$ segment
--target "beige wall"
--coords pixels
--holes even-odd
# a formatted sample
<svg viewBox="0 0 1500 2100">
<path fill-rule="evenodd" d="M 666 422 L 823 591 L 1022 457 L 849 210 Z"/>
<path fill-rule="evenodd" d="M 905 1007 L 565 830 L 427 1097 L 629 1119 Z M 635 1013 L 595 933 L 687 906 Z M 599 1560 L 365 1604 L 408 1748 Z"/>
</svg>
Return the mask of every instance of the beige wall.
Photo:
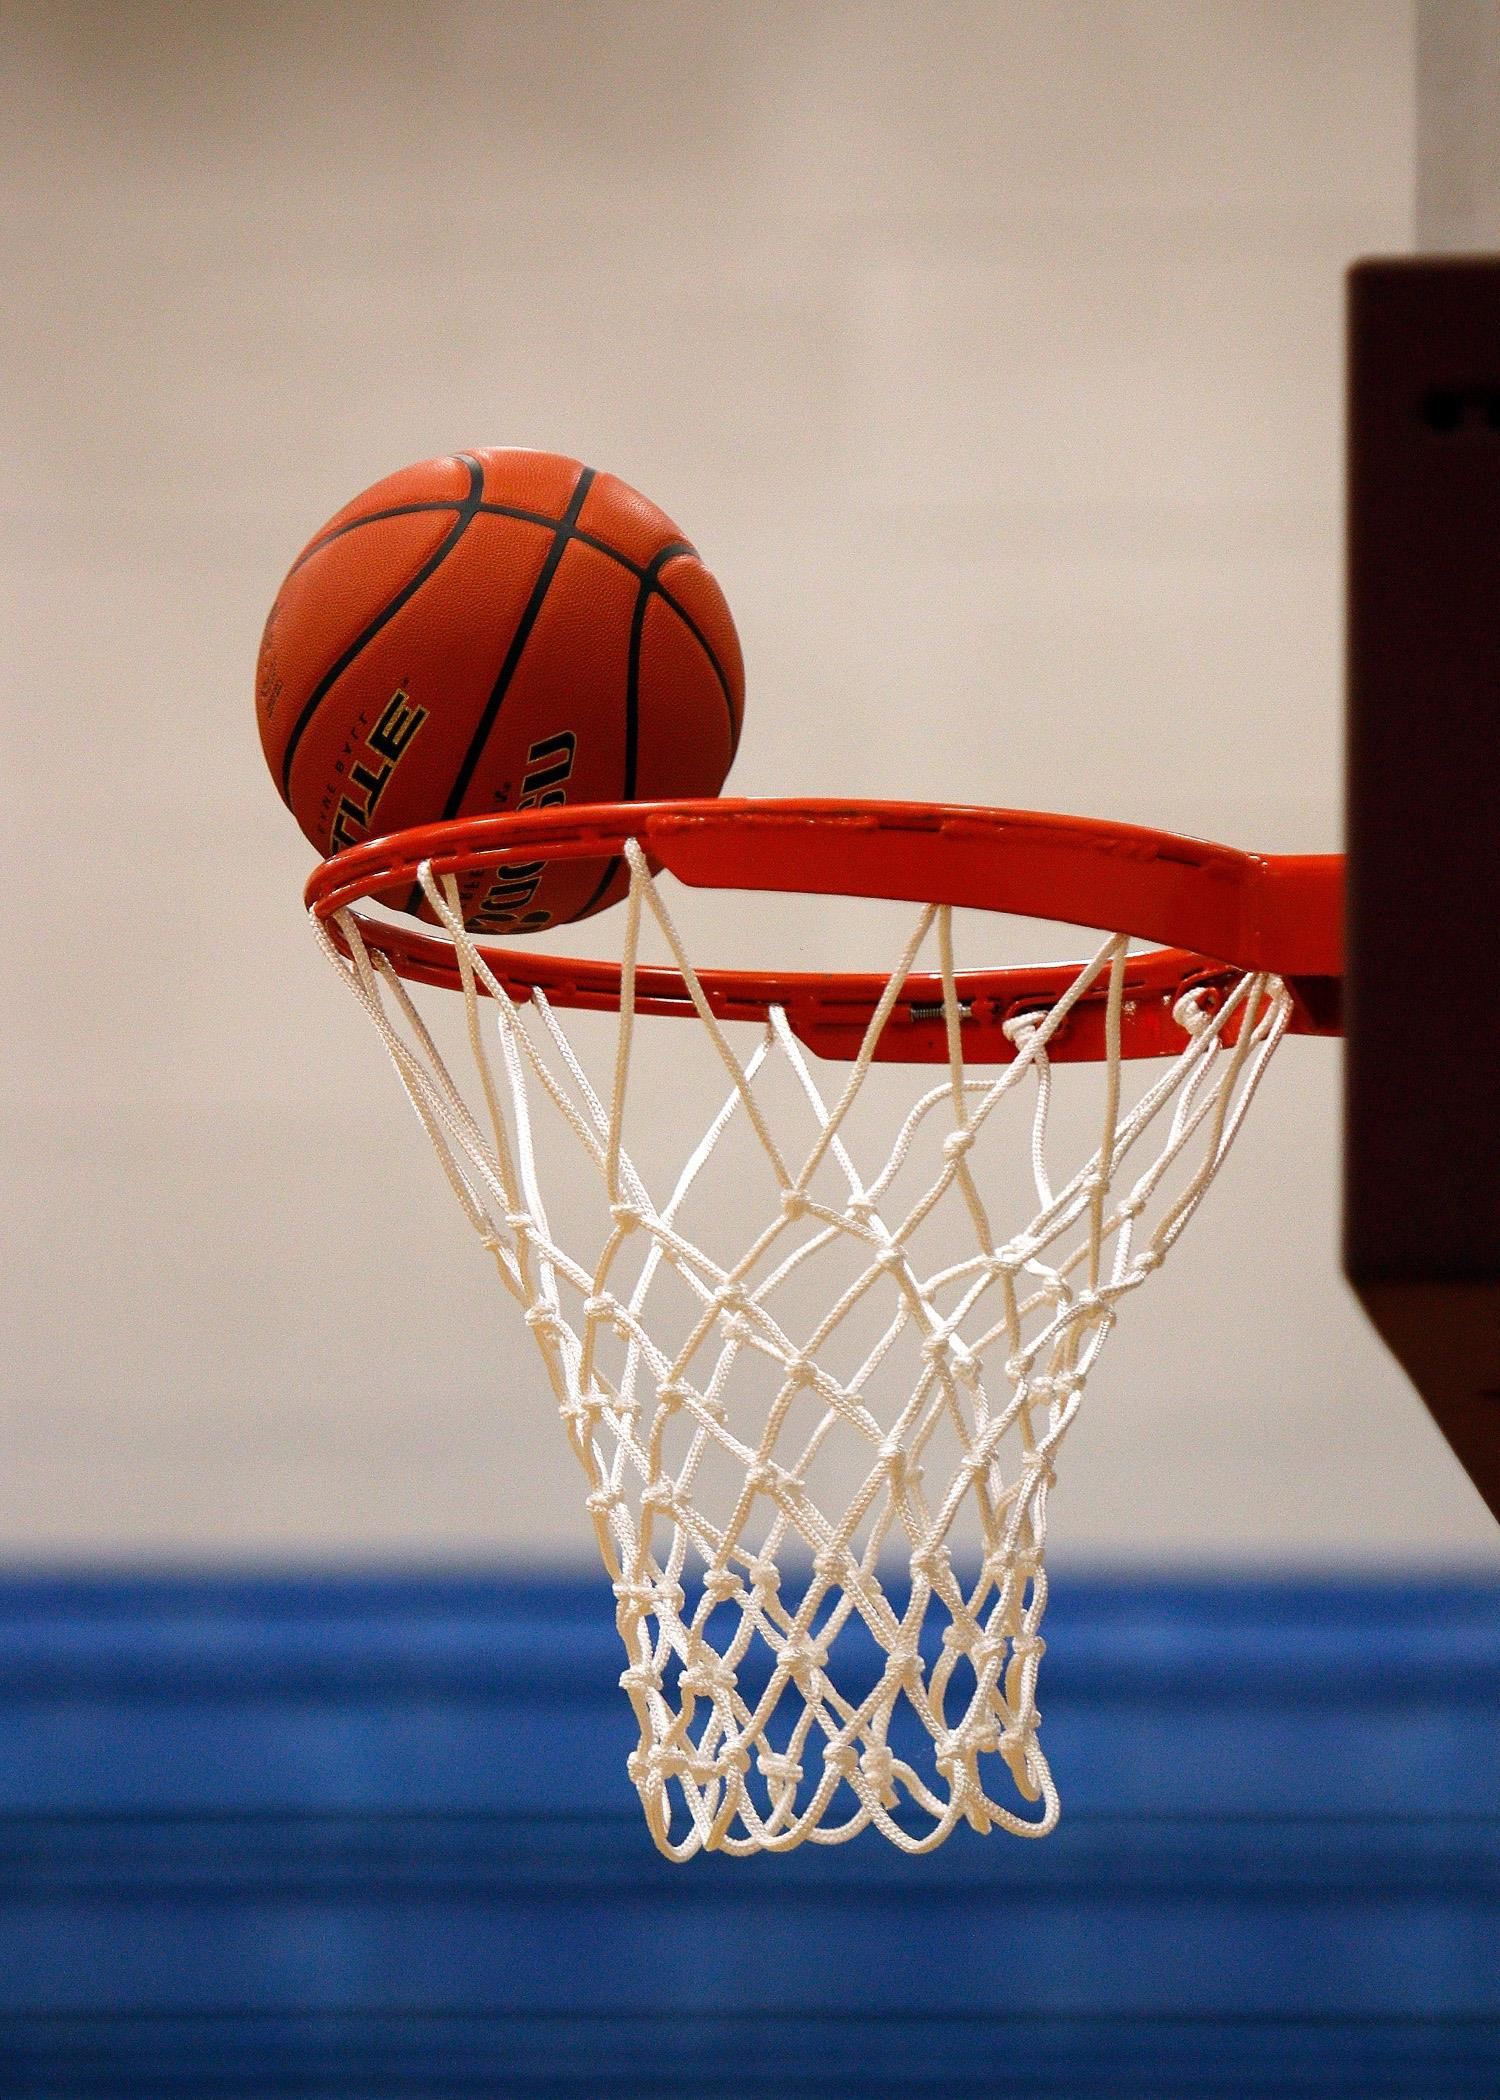
<svg viewBox="0 0 1500 2100">
<path fill-rule="evenodd" d="M 1272 849 L 1338 841 L 1340 272 L 1351 256 L 1411 241 L 1413 30 L 1399 0 L 1143 0 L 1130 4 L 54 6 L 18 3 L 4 13 L 8 438 L 5 474 L 7 921 L 7 1429 L 0 1534 L 12 1553 L 570 1550 L 582 1540 L 578 1485 L 544 1393 L 361 1023 L 313 953 L 296 904 L 308 854 L 262 772 L 249 691 L 259 622 L 291 551 L 344 497 L 398 463 L 464 444 L 517 442 L 573 451 L 643 486 L 699 541 L 737 608 L 751 676 L 739 789 L 945 796 L 1120 815 Z M 1496 1554 L 1493 1529 L 1335 1274 L 1336 1052 L 1293 1043 L 1216 1200 L 1116 1342 L 1070 1448 L 1054 1513 L 1059 1551 Z"/>
<path fill-rule="evenodd" d="M 1495 249 L 1500 243 L 1500 0 L 1415 0 L 1416 143 L 1415 244 L 1424 251 L 1461 253 Z"/>
</svg>

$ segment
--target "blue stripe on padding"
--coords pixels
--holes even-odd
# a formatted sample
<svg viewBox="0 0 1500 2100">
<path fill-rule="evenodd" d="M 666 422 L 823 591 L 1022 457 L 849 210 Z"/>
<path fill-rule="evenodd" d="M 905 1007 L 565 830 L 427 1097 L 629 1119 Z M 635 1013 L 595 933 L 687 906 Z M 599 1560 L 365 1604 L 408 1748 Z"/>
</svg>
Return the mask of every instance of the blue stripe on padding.
<svg viewBox="0 0 1500 2100">
<path fill-rule="evenodd" d="M 474 1576 L 14 1577 L 0 1582 L 0 2094 L 274 2094 L 705 2096 L 1040 2094 L 1461 2096 L 1500 2093 L 1500 1584 L 1471 1581 L 1106 1581 L 1056 1577 L 1041 1688 L 1045 1740 L 1065 1801 L 1062 1829 L 1041 1845 L 961 1833 L 930 1858 L 904 1859 L 876 1836 L 774 1859 L 665 1864 L 650 1846 L 623 1769 L 632 1737 L 607 1586 L 600 1580 Z"/>
</svg>

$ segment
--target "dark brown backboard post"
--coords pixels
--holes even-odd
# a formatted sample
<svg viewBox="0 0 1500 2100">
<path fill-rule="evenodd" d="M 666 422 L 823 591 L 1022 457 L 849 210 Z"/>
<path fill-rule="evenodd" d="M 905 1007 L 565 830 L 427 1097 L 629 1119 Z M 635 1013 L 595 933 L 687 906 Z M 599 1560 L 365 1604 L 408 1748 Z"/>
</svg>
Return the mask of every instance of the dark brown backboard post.
<svg viewBox="0 0 1500 2100">
<path fill-rule="evenodd" d="M 1345 1268 L 1372 1321 L 1414 1382 L 1489 1506 L 1500 1518 L 1500 257 L 1364 261 L 1350 272 L 1348 478 L 1348 860 Z"/>
</svg>

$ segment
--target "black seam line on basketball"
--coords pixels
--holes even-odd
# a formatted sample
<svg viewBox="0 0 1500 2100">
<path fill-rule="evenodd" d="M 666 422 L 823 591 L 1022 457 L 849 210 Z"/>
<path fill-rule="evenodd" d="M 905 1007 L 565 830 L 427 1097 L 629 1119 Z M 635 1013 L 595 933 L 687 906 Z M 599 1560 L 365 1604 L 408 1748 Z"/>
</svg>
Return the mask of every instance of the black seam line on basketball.
<svg viewBox="0 0 1500 2100">
<path fill-rule="evenodd" d="M 733 702 L 727 677 L 710 642 L 681 603 L 653 574 L 665 560 L 683 557 L 701 560 L 696 548 L 685 540 L 671 542 L 646 565 L 638 564 L 609 543 L 575 526 L 567 535 L 606 556 L 641 581 L 653 577 L 655 589 L 683 621 L 703 649 L 721 689 L 729 719 L 731 765 L 737 752 L 742 725 L 735 722 Z M 296 563 L 292 573 L 321 548 L 360 527 L 403 516 L 442 512 L 459 507 L 453 502 L 430 502 L 392 507 L 348 522 L 309 547 Z M 566 520 L 512 506 L 483 501 L 474 507 L 474 514 L 502 517 L 543 527 L 555 533 L 564 527 Z"/>
<path fill-rule="evenodd" d="M 633 613 L 629 645 L 626 699 L 626 744 L 622 800 L 635 800 L 638 755 L 639 685 L 641 653 L 645 616 L 652 595 L 660 590 L 660 569 L 670 560 L 684 555 L 696 558 L 696 549 L 682 540 L 671 542 L 658 551 L 642 576 Z M 575 918 L 587 917 L 596 909 L 622 867 L 621 856 L 612 856 L 606 863 L 601 879 Z"/>
<path fill-rule="evenodd" d="M 579 513 L 596 476 L 594 469 L 582 468 L 563 517 L 557 521 L 552 542 L 511 639 L 490 694 L 444 806 L 441 821 L 451 821 L 461 805 L 563 555 L 572 537 Z M 409 896 L 407 910 L 416 913 L 422 900 L 421 885 L 415 884 Z"/>
<path fill-rule="evenodd" d="M 473 455 L 458 454 L 449 456 L 466 468 L 470 477 L 469 492 L 462 498 L 432 499 L 392 506 L 354 518 L 321 534 L 306 547 L 293 564 L 288 576 L 294 574 L 319 551 L 337 539 L 364 525 L 404 516 L 483 508 L 474 501 L 474 474 L 479 473 L 482 495 L 483 473 L 482 464 Z"/>
<path fill-rule="evenodd" d="M 632 615 L 628 649 L 625 719 L 625 746 L 621 800 L 635 800 L 638 755 L 639 689 L 642 642 L 647 607 L 657 586 L 661 568 L 679 549 L 680 543 L 671 543 L 658 552 L 641 578 Z"/>
<path fill-rule="evenodd" d="M 572 915 L 576 919 L 586 918 L 596 909 L 601 899 L 614 879 L 622 864 L 620 856 L 612 856 L 607 863 L 604 873 L 594 890 L 579 911 Z"/>
<path fill-rule="evenodd" d="M 295 573 L 307 560 L 337 539 L 363 527 L 405 516 L 459 511 L 465 507 L 456 498 L 394 506 L 345 522 L 311 544 L 298 558 L 290 573 Z M 495 516 L 537 525 L 555 533 L 564 522 L 551 514 L 490 502 L 481 502 L 473 507 L 476 515 Z M 648 566 L 636 562 L 610 543 L 576 526 L 569 535 L 611 559 L 641 580 L 648 572 Z M 697 550 L 686 539 L 673 542 L 661 552 L 673 558 L 682 554 L 699 560 Z"/>
<path fill-rule="evenodd" d="M 288 577 L 297 573 L 313 556 L 342 537 L 364 526 L 412 515 L 427 515 L 451 512 L 459 515 L 466 506 L 458 497 L 450 500 L 417 502 L 391 507 L 353 519 L 325 533 L 308 545 L 293 564 Z M 484 506 L 475 506 L 476 511 Z"/>
<path fill-rule="evenodd" d="M 707 637 L 686 609 L 658 579 L 652 586 L 678 616 L 702 648 L 721 690 L 728 716 L 731 765 L 737 751 L 740 727 L 735 720 L 732 694 L 727 677 Z M 664 551 L 661 560 L 683 552 L 695 554 L 692 548 L 673 548 Z"/>
<path fill-rule="evenodd" d="M 321 678 L 306 703 L 284 750 L 281 772 L 281 792 L 290 807 L 290 778 L 296 751 L 317 710 L 341 676 L 362 651 L 431 576 L 462 539 L 483 494 L 483 471 L 479 462 L 467 455 L 458 455 L 470 474 L 470 497 L 460 508 L 454 524 L 437 549 L 396 593 Z"/>
<path fill-rule="evenodd" d="M 573 536 L 580 510 L 596 477 L 593 469 L 582 469 L 566 511 L 556 526 L 552 543 L 515 630 L 487 702 L 442 813 L 445 822 L 456 815 L 515 674 L 566 547 Z"/>
</svg>

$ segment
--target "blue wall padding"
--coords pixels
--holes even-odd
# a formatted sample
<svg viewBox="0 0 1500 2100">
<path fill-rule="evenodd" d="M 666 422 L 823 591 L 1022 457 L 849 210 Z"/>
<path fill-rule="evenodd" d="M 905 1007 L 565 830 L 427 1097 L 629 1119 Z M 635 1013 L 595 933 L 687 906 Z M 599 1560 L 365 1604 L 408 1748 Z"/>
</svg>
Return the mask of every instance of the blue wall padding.
<svg viewBox="0 0 1500 2100">
<path fill-rule="evenodd" d="M 563 2096 L 578 2100 L 996 2094 L 1461 2096 L 1500 2095 L 1500 1583 L 1055 1580 L 1040 1698 L 1065 1821 L 1042 1845 L 961 1832 L 933 1856 L 909 1860 L 875 1836 L 781 1858 L 668 1865 L 652 1849 L 623 1768 L 633 1737 L 608 1589 L 598 1577 L 12 1578 L 0 1583 L 0 2095 Z"/>
</svg>

